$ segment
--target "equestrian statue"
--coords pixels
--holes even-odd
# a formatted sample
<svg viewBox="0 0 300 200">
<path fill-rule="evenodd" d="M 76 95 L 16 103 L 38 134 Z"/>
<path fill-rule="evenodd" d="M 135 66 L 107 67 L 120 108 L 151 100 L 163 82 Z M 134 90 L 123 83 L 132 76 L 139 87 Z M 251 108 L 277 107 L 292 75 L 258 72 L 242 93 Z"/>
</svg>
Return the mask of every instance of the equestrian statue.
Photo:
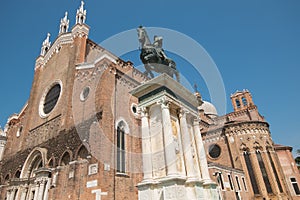
<svg viewBox="0 0 300 200">
<path fill-rule="evenodd" d="M 179 73 L 176 68 L 176 63 L 171 59 L 167 57 L 162 47 L 162 37 L 158 36 L 154 36 L 154 41 L 152 45 L 151 42 L 144 27 L 140 26 L 137 29 L 138 34 L 138 38 L 141 45 L 141 49 L 140 58 L 144 65 L 146 71 L 144 73 L 147 77 L 149 74 L 151 78 L 154 78 L 154 75 L 152 71 L 159 73 L 165 73 L 171 77 L 175 76 L 177 81 L 179 82 L 180 80 Z"/>
</svg>

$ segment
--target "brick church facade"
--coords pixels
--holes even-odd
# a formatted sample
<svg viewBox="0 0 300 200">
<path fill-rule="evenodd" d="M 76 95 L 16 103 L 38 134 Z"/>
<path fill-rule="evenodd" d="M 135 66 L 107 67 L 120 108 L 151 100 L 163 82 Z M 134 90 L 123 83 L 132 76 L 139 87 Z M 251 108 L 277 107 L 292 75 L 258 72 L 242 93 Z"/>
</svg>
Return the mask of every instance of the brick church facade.
<svg viewBox="0 0 300 200">
<path fill-rule="evenodd" d="M 207 199 L 263 199 L 300 199 L 299 187 L 300 179 L 299 171 L 292 166 L 291 151 L 288 147 L 275 145 L 270 135 L 269 125 L 259 113 L 248 90 L 237 92 L 230 97 L 235 111 L 223 116 L 218 115 L 213 105 L 202 100 L 199 93 L 193 94 L 171 78 L 164 75 L 151 79 L 136 69 L 130 61 L 124 61 L 103 48 L 88 38 L 90 27 L 85 23 L 86 12 L 83 2 L 76 14 L 76 22 L 70 31 L 67 13 L 61 20 L 59 34 L 52 44 L 48 35 L 42 45 L 40 56 L 36 60 L 33 83 L 28 101 L 20 112 L 9 117 L 4 130 L 0 130 L 0 199 L 9 200 L 46 200 L 89 199 L 104 200 L 113 199 L 118 200 Z"/>
</svg>

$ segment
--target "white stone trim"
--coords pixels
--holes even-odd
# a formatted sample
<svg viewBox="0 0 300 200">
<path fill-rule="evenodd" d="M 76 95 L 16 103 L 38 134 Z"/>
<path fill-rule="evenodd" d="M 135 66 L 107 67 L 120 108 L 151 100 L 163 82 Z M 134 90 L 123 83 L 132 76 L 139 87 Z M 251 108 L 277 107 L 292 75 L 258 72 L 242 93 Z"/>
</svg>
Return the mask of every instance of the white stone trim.
<svg viewBox="0 0 300 200">
<path fill-rule="evenodd" d="M 119 124 L 119 123 L 123 121 L 124 125 L 124 129 L 125 133 L 126 134 L 130 133 L 130 129 L 127 122 L 126 121 L 123 117 L 119 117 L 119 118 L 120 119 L 116 120 L 115 129 L 117 129 Z"/>
<path fill-rule="evenodd" d="M 84 63 L 86 64 L 82 64 L 76 67 L 77 70 L 86 69 L 90 69 L 95 67 L 95 66 L 94 62 L 93 64 L 88 64 Z"/>
<path fill-rule="evenodd" d="M 115 64 L 117 64 L 117 63 L 116 59 L 115 59 L 106 53 L 104 54 L 92 63 L 85 63 L 81 64 L 76 67 L 77 70 L 90 69 L 94 68 L 97 63 L 98 63 L 105 58 L 107 59 L 111 62 Z"/>
<path fill-rule="evenodd" d="M 98 181 L 96 180 L 92 180 L 94 181 L 89 181 L 86 183 L 86 187 L 89 188 L 95 187 L 98 186 Z"/>
<path fill-rule="evenodd" d="M 98 163 L 93 163 L 95 164 L 90 164 L 88 167 L 88 175 L 90 175 L 97 174 L 99 170 L 98 169 Z"/>
<path fill-rule="evenodd" d="M 93 63 L 97 63 L 105 58 L 106 58 L 110 61 L 115 64 L 117 64 L 116 60 L 107 54 L 105 52 L 105 54 L 101 56 L 101 57 L 94 61 L 96 62 Z"/>
<path fill-rule="evenodd" d="M 59 35 L 59 36 L 55 41 L 50 47 L 48 51 L 46 52 L 44 56 L 40 56 L 36 61 L 35 70 L 40 66 L 44 67 L 46 64 L 50 59 L 53 55 L 54 53 L 58 53 L 63 44 L 68 44 L 73 43 L 73 40 L 72 33 L 66 33 Z"/>
</svg>

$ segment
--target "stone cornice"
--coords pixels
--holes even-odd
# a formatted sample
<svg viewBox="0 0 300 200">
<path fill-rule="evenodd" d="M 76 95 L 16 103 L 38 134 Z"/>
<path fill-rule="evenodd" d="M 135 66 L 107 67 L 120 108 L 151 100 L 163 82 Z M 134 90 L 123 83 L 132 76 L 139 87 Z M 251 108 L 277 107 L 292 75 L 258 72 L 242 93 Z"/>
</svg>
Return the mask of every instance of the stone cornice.
<svg viewBox="0 0 300 200">
<path fill-rule="evenodd" d="M 224 137 L 225 134 L 234 135 L 253 134 L 263 133 L 264 134 L 270 134 L 269 131 L 269 125 L 267 122 L 255 121 L 245 121 L 241 122 L 235 122 L 231 124 L 226 124 L 223 126 L 215 129 L 202 132 L 205 142 L 206 140 L 210 141 L 213 140 L 215 141 L 220 139 Z"/>
</svg>

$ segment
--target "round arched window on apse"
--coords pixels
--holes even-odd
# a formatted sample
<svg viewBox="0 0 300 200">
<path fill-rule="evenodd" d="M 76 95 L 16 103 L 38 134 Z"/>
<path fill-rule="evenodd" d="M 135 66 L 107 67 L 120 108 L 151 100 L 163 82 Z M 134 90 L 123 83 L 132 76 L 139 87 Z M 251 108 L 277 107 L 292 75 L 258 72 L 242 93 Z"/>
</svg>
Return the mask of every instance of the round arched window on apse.
<svg viewBox="0 0 300 200">
<path fill-rule="evenodd" d="M 40 115 L 43 117 L 45 117 L 53 110 L 57 103 L 61 94 L 61 90 L 62 88 L 60 82 L 56 82 L 52 84 L 49 88 L 44 94 L 40 102 L 40 106 L 39 111 L 40 109 Z"/>
<path fill-rule="evenodd" d="M 210 151 L 208 152 L 210 157 L 215 159 L 219 157 L 221 153 L 221 148 L 220 146 L 216 144 L 211 144 L 213 145 L 210 145 L 208 150 Z"/>
</svg>

